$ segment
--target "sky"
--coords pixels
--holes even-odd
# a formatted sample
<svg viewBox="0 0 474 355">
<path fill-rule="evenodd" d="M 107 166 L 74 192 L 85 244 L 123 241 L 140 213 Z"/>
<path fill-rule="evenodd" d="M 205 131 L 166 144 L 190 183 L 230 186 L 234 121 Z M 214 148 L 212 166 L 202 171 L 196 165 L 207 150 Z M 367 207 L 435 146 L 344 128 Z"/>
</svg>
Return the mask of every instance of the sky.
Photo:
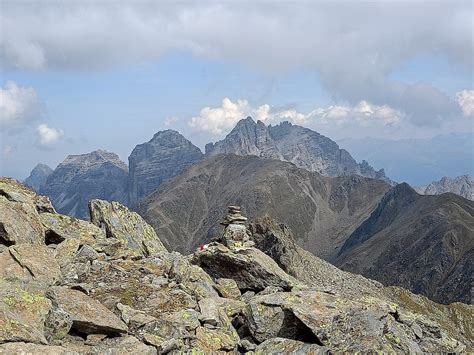
<svg viewBox="0 0 474 355">
<path fill-rule="evenodd" d="M 70 154 L 83 154 L 100 148 L 115 152 L 125 161 L 135 145 L 148 141 L 159 130 L 176 129 L 200 147 L 223 138 L 239 120 L 249 115 L 268 124 L 276 124 L 285 120 L 311 128 L 335 140 L 371 138 L 383 139 L 431 138 L 441 134 L 474 132 L 473 47 L 473 1 L 467 1 L 242 1 L 209 1 L 71 0 L 67 2 L 51 0 L 0 0 L 0 175 L 23 179 L 38 162 L 54 167 Z"/>
</svg>

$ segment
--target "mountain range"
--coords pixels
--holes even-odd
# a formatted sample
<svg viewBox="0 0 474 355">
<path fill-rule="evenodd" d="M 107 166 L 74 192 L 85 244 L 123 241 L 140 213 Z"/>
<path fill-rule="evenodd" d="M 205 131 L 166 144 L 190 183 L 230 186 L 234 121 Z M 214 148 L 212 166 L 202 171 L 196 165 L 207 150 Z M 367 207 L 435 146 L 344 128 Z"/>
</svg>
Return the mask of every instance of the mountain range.
<svg viewBox="0 0 474 355">
<path fill-rule="evenodd" d="M 264 159 L 253 155 L 241 156 L 226 154 L 213 157 L 198 162 L 181 174 L 162 186 L 139 204 L 137 210 L 155 229 L 167 247 L 185 253 L 191 252 L 197 247 L 210 241 L 218 232 L 215 228 L 223 217 L 222 213 L 227 205 L 234 203 L 243 206 L 245 213 L 252 219 L 268 216 L 289 226 L 294 231 L 300 245 L 319 256 L 329 259 L 336 255 L 346 236 L 353 232 L 357 226 L 367 218 L 390 187 L 385 181 L 357 176 L 327 177 L 297 167 L 291 163 L 270 159 Z"/>
<path fill-rule="evenodd" d="M 306 128 L 285 122 L 273 127 L 267 126 L 260 121 L 256 122 L 249 117 L 240 121 L 223 141 L 207 145 L 205 154 L 177 131 L 167 130 L 156 133 L 150 141 L 136 146 L 130 154 L 128 167 L 116 154 L 100 150 L 77 156 L 68 156 L 48 177 L 38 191 L 50 197 L 59 212 L 87 219 L 87 201 L 93 198 L 100 198 L 119 201 L 131 207 L 135 206 L 139 201 L 157 189 L 162 183 L 179 174 L 193 163 L 217 154 L 230 153 L 240 155 L 252 155 L 292 162 L 297 166 L 329 176 L 339 176 L 358 175 L 390 181 L 384 174 L 383 170 L 375 171 L 367 162 L 357 163 L 346 150 L 340 149 L 337 144 L 328 138 Z M 94 180 L 96 186 L 85 187 Z"/>
<path fill-rule="evenodd" d="M 47 178 L 39 191 L 50 197 L 58 212 L 88 219 L 88 201 L 95 198 L 117 201 L 133 208 L 153 227 L 169 250 L 190 253 L 219 235 L 218 223 L 226 206 L 238 204 L 251 219 L 268 217 L 292 228 L 297 246 L 346 270 L 362 274 L 388 285 L 400 285 L 442 303 L 459 301 L 472 303 L 472 255 L 474 248 L 474 225 L 473 202 L 450 193 L 437 196 L 421 196 L 405 183 L 397 185 L 385 175 L 383 170 L 375 171 L 367 162 L 357 163 L 350 154 L 328 138 L 306 128 L 286 123 L 271 127 L 248 118 L 240 121 L 224 140 L 206 146 L 205 153 L 176 131 L 170 130 L 159 132 L 148 142 L 138 145 L 131 153 L 128 166 L 115 154 L 100 150 L 84 155 L 69 156 Z M 443 179 L 435 191 L 457 189 L 458 180 Z M 465 192 L 467 187 L 455 191 Z M 461 186 L 467 179 L 461 179 Z"/>
<path fill-rule="evenodd" d="M 419 193 L 425 195 L 437 195 L 449 192 L 454 193 L 465 198 L 470 200 L 474 200 L 474 180 L 468 175 L 463 175 L 454 178 L 448 177 L 442 177 L 439 181 L 435 181 L 427 185 L 428 186 L 416 187 L 415 190 Z"/>
<path fill-rule="evenodd" d="M 290 163 L 251 156 L 219 155 L 199 162 L 161 187 L 141 202 L 137 210 L 155 229 L 168 248 L 184 253 L 192 252 L 200 245 L 208 243 L 218 234 L 217 223 L 223 219 L 222 211 L 227 204 L 238 204 L 244 206 L 244 211 L 252 220 L 267 217 L 285 224 L 293 230 L 295 242 L 304 249 L 346 270 L 364 275 L 388 285 L 399 285 L 442 303 L 459 301 L 472 303 L 474 236 L 474 202 L 450 193 L 437 196 L 421 196 L 406 183 L 392 187 L 384 181 L 356 176 L 342 177 L 325 177 L 317 173 L 298 168 Z"/>
</svg>

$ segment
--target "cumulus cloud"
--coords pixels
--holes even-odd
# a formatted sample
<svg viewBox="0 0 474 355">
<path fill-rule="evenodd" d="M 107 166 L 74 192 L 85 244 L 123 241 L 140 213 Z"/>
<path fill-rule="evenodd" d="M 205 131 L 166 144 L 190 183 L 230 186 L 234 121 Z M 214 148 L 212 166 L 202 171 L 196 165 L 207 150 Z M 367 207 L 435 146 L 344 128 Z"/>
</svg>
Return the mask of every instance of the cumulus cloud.
<svg viewBox="0 0 474 355">
<path fill-rule="evenodd" d="M 248 116 L 261 121 L 267 124 L 277 124 L 283 121 L 288 121 L 296 124 L 305 125 L 313 127 L 357 125 L 361 127 L 366 127 L 376 124 L 382 126 L 393 126 L 398 125 L 406 119 L 406 114 L 400 111 L 385 105 L 380 106 L 372 104 L 366 101 L 361 101 L 354 106 L 346 105 L 333 105 L 326 107 L 319 107 L 307 113 L 300 112 L 295 109 L 279 108 L 266 104 L 257 107 L 253 107 L 248 101 L 244 99 L 233 101 L 228 98 L 224 98 L 220 107 L 206 107 L 201 110 L 199 116 L 194 117 L 189 121 L 189 125 L 197 130 L 209 133 L 216 136 L 220 136 L 232 129 L 238 121 Z"/>
<path fill-rule="evenodd" d="M 45 124 L 40 124 L 37 128 L 36 132 L 37 132 L 39 144 L 44 147 L 49 147 L 60 140 L 63 137 L 64 133 L 61 129 L 54 128 L 50 127 Z"/>
<path fill-rule="evenodd" d="M 474 90 L 463 90 L 463 91 L 456 93 L 457 101 L 459 105 L 460 106 L 464 116 L 474 116 Z"/>
<path fill-rule="evenodd" d="M 3 130 L 11 130 L 20 129 L 39 119 L 43 116 L 45 108 L 38 96 L 35 89 L 31 87 L 23 87 L 18 85 L 13 81 L 7 81 L 2 89 L 0 87 L 0 123 Z"/>
<path fill-rule="evenodd" d="M 309 69 L 317 71 L 324 87 L 335 98 L 335 102 L 346 101 L 353 105 L 365 99 L 376 105 L 388 105 L 406 113 L 419 126 L 440 125 L 440 118 L 451 114 L 458 108 L 455 102 L 437 88 L 419 84 L 404 84 L 392 79 L 390 75 L 406 62 L 421 55 L 444 56 L 464 75 L 471 75 L 473 39 L 472 5 L 470 1 L 402 1 L 262 2 L 154 2 L 134 0 L 60 3 L 47 0 L 39 0 L 34 2 L 12 1 L 3 3 L 1 17 L 3 34 L 0 38 L 0 59 L 4 67 L 43 69 L 95 70 L 125 63 L 151 62 L 171 51 L 189 52 L 200 57 L 245 64 L 268 72 L 278 73 L 290 70 Z"/>
</svg>

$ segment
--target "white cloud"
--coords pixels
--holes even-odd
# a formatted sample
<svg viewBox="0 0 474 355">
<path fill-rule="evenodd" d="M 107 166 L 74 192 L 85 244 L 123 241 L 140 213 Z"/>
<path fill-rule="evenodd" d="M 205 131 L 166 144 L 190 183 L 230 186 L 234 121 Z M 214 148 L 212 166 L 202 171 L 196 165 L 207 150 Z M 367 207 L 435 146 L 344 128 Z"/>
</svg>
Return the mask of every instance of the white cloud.
<svg viewBox="0 0 474 355">
<path fill-rule="evenodd" d="M 0 58 L 3 67 L 38 69 L 96 70 L 126 63 L 152 62 L 172 51 L 185 52 L 204 58 L 242 64 L 273 73 L 280 73 L 290 70 L 311 69 L 318 72 L 322 85 L 333 96 L 354 105 L 364 99 L 378 105 L 387 104 L 410 115 L 414 123 L 425 126 L 442 124 L 440 117 L 445 117 L 457 109 L 457 105 L 439 89 L 428 85 L 407 84 L 394 80 L 391 74 L 410 60 L 423 56 L 445 56 L 461 75 L 471 74 L 473 37 L 472 6 L 471 1 L 390 1 L 236 2 L 200 2 L 194 1 L 176 2 L 123 0 L 119 1 L 71 1 L 59 4 L 55 1 L 3 1 L 0 18 L 3 34 L 0 38 Z"/>
<path fill-rule="evenodd" d="M 4 87 L 0 89 L 0 122 L 2 129 L 20 129 L 39 119 L 43 116 L 45 110 L 44 105 L 39 98 L 34 88 L 18 86 L 14 81 L 7 81 Z"/>
<path fill-rule="evenodd" d="M 179 122 L 179 118 L 175 117 L 167 117 L 165 120 L 165 126 L 168 127 L 172 126 L 178 122 Z"/>
<path fill-rule="evenodd" d="M 334 105 L 326 107 L 319 107 L 308 113 L 300 112 L 294 109 L 283 109 L 273 107 L 267 104 L 256 107 L 252 107 L 247 100 L 238 100 L 234 102 L 228 98 L 224 98 L 220 107 L 206 107 L 201 110 L 199 116 L 194 117 L 189 121 L 189 125 L 199 131 L 207 132 L 216 136 L 220 136 L 232 129 L 238 121 L 248 116 L 250 116 L 256 120 L 260 120 L 267 124 L 277 124 L 282 121 L 289 121 L 296 124 L 314 127 L 333 126 L 342 126 L 357 125 L 361 127 L 366 127 L 371 125 L 390 126 L 394 126 L 399 124 L 407 117 L 404 113 L 385 105 L 380 106 L 372 104 L 366 101 L 361 101 L 354 106 L 344 105 Z"/>
<path fill-rule="evenodd" d="M 463 90 L 463 91 L 456 93 L 457 101 L 462 110 L 464 116 L 474 116 L 474 90 Z"/>
<path fill-rule="evenodd" d="M 338 125 L 350 123 L 357 123 L 362 126 L 366 126 L 375 123 L 385 126 L 390 126 L 400 124 L 407 116 L 402 112 L 386 105 L 381 106 L 372 104 L 366 101 L 360 101 L 356 106 L 343 106 L 335 105 L 324 108 L 319 108 L 310 113 L 310 116 L 314 118 L 318 124 L 334 124 Z"/>
<path fill-rule="evenodd" d="M 57 142 L 61 138 L 63 137 L 64 133 L 61 129 L 60 129 L 49 127 L 45 124 L 40 124 L 37 128 L 37 132 L 40 146 L 50 146 Z"/>
<path fill-rule="evenodd" d="M 199 116 L 191 118 L 189 125 L 201 131 L 208 132 L 214 135 L 220 135 L 230 129 L 239 121 L 252 113 L 252 109 L 247 100 L 237 100 L 236 102 L 232 102 L 229 98 L 224 98 L 220 107 L 213 108 L 209 107 L 204 107 L 200 112 Z"/>
</svg>

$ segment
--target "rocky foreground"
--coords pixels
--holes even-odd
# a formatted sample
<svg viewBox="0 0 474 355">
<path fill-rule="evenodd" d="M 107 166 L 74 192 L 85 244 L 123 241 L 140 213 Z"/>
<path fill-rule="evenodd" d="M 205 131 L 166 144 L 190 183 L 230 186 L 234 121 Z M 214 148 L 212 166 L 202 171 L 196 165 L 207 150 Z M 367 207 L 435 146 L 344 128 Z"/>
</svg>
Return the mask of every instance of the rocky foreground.
<svg viewBox="0 0 474 355">
<path fill-rule="evenodd" d="M 79 354 L 236 353 L 283 353 L 376 352 L 469 352 L 474 350 L 474 306 L 459 303 L 440 305 L 400 288 L 384 287 L 379 283 L 340 270 L 296 246 L 289 228 L 268 219 L 256 220 L 247 228 L 237 206 L 232 207 L 232 213 L 224 220 L 225 228 L 222 236 L 187 256 L 167 251 L 152 228 L 137 215 L 118 203 L 94 200 L 89 203 L 91 223 L 56 213 L 48 199 L 37 194 L 13 180 L 2 177 L 0 181 L 0 354 L 30 353 L 35 354 Z"/>
</svg>

